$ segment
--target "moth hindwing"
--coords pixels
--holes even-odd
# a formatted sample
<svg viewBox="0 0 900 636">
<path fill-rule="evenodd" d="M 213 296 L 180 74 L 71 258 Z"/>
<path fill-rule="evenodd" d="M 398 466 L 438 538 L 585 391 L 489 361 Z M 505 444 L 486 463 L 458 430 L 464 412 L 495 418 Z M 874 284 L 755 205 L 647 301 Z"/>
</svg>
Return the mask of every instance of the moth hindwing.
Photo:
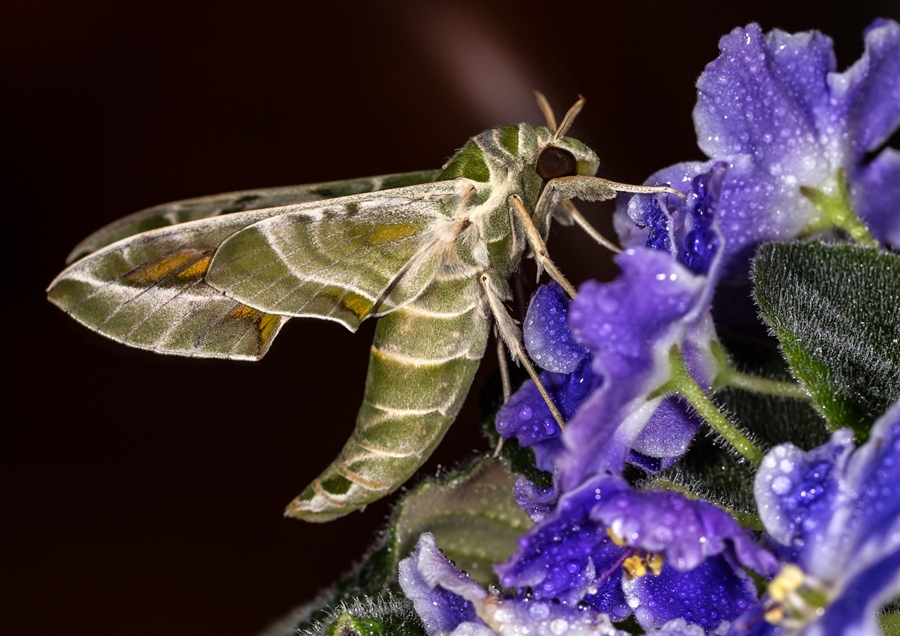
<svg viewBox="0 0 900 636">
<path fill-rule="evenodd" d="M 502 306 L 510 296 L 506 281 L 527 253 L 555 278 L 568 285 L 546 256 L 545 242 L 554 213 L 571 222 L 574 206 L 556 207 L 574 197 L 595 200 L 612 198 L 617 190 L 650 191 L 654 188 L 621 186 L 595 177 L 598 157 L 582 143 L 562 135 L 573 117 L 567 117 L 559 131 L 525 124 L 495 127 L 471 139 L 439 170 L 323 184 L 241 192 L 172 203 L 133 214 L 91 235 L 74 250 L 70 258 L 88 254 L 64 270 L 49 286 L 49 300 L 89 328 L 125 344 L 166 354 L 241 359 L 261 359 L 287 319 L 302 315 L 339 321 L 353 332 L 365 318 L 378 317 L 363 399 L 353 433 L 336 459 L 287 507 L 286 515 L 323 522 L 347 514 L 394 491 L 425 462 L 459 412 L 485 349 L 494 315 L 501 339 L 527 364 L 516 326 Z"/>
</svg>

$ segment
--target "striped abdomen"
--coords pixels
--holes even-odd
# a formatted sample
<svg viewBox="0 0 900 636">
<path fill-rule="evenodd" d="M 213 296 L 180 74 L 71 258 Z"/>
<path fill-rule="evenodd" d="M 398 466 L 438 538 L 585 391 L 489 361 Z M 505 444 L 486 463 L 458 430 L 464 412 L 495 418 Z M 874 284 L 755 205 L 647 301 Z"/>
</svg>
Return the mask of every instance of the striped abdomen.
<svg viewBox="0 0 900 636">
<path fill-rule="evenodd" d="M 425 462 L 455 419 L 464 401 L 485 350 L 491 322 L 480 303 L 481 291 L 477 278 L 468 274 L 458 279 L 435 279 L 416 301 L 379 319 L 371 352 L 363 403 L 358 415 L 355 430 L 335 461 L 296 498 L 287 507 L 285 515 L 311 521 L 327 521 L 347 514 L 396 490 Z"/>
</svg>

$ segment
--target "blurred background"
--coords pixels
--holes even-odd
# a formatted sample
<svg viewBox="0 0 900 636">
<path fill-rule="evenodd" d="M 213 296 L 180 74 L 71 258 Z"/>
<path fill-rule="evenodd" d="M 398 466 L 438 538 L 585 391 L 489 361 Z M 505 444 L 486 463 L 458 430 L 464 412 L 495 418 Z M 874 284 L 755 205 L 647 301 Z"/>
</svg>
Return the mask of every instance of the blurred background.
<svg viewBox="0 0 900 636">
<path fill-rule="evenodd" d="M 388 501 L 325 526 L 282 519 L 283 506 L 335 456 L 352 428 L 363 385 L 372 324 L 353 335 L 335 323 L 300 319 L 289 323 L 264 361 L 255 364 L 167 358 L 113 344 L 76 324 L 44 300 L 44 291 L 77 241 L 117 217 L 158 203 L 233 190 L 329 180 L 439 167 L 467 138 L 496 123 L 543 122 L 531 90 L 544 91 L 560 116 L 581 93 L 589 100 L 571 133 L 598 151 L 602 176 L 635 184 L 675 161 L 699 159 L 691 120 L 695 78 L 716 55 L 719 36 L 750 21 L 791 31 L 819 29 L 833 37 L 841 70 L 862 52 L 861 30 L 876 16 L 899 17 L 896 0 L 839 2 L 465 2 L 412 0 L 360 2 L 3 2 L 0 7 L 2 165 L 5 262 L 5 342 L 0 449 L 0 562 L 3 633 L 251 636 L 348 570 L 363 554 L 391 509 Z M 571 228 L 553 228 L 549 244 L 552 256 L 573 281 L 614 275 L 609 255 Z M 465 411 L 423 473 L 433 475 L 488 445 L 480 434 L 476 392 L 497 363 L 488 356 Z M 588 208 L 596 226 L 607 229 L 611 203 Z"/>
</svg>

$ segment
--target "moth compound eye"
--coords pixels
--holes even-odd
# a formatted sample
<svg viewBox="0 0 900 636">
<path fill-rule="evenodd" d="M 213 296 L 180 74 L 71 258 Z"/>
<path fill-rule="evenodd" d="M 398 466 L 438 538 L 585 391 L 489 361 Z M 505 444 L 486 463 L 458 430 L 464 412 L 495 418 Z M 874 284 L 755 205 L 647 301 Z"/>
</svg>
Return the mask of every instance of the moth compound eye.
<svg viewBox="0 0 900 636">
<path fill-rule="evenodd" d="M 577 175 L 577 163 L 575 158 L 570 152 L 554 146 L 547 146 L 539 155 L 536 166 L 536 170 L 541 178 L 547 180 L 560 177 Z"/>
</svg>

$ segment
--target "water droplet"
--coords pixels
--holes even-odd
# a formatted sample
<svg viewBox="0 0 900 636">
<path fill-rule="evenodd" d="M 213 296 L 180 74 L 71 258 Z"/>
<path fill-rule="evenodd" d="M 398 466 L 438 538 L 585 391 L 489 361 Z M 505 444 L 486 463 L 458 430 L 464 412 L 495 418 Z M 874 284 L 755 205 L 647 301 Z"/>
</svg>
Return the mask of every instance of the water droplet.
<svg viewBox="0 0 900 636">
<path fill-rule="evenodd" d="M 791 481 L 788 477 L 784 476 L 778 476 L 772 481 L 771 486 L 772 489 L 775 494 L 782 495 L 788 492 L 792 485 Z"/>
<path fill-rule="evenodd" d="M 533 618 L 537 620 L 542 620 L 546 619 L 549 615 L 549 608 L 547 603 L 536 602 L 531 604 L 529 608 L 529 615 Z"/>
</svg>

